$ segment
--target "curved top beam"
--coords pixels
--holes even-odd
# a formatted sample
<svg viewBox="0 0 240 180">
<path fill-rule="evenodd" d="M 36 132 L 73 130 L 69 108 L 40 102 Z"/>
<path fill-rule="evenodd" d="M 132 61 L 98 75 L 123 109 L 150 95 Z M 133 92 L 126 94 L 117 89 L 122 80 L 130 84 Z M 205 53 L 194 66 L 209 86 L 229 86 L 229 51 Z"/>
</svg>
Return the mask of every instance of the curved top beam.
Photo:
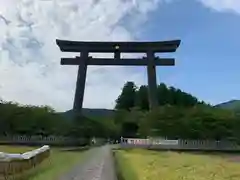
<svg viewBox="0 0 240 180">
<path fill-rule="evenodd" d="M 146 42 L 142 41 L 122 42 L 114 42 L 94 41 L 77 41 L 61 40 L 57 39 L 56 42 L 62 52 L 79 52 L 86 51 L 94 53 L 112 53 L 116 51 L 120 52 L 133 53 L 144 53 L 148 51 L 151 51 L 156 53 L 167 52 L 175 52 L 176 50 L 179 46 L 181 42 L 181 40 L 164 41 Z"/>
</svg>

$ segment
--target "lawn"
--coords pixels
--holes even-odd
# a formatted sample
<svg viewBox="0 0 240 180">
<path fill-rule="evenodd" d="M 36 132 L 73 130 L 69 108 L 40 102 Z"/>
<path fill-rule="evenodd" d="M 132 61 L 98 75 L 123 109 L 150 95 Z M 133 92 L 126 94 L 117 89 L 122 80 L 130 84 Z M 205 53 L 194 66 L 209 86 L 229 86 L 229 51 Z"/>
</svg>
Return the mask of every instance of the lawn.
<svg viewBox="0 0 240 180">
<path fill-rule="evenodd" d="M 51 149 L 51 153 L 50 158 L 46 160 L 41 164 L 34 169 L 31 170 L 27 172 L 19 178 L 18 176 L 18 179 L 25 180 L 51 180 L 58 179 L 58 177 L 65 173 L 72 168 L 75 164 L 79 162 L 85 153 L 86 152 L 73 152 L 61 151 L 58 149 Z M 31 147 L 11 146 L 0 146 L 0 151 L 14 153 L 20 153 L 25 152 L 32 149 L 36 149 L 36 147 Z"/>
<path fill-rule="evenodd" d="M 161 152 L 146 150 L 139 150 L 120 150 L 116 152 L 117 161 L 121 173 L 123 177 L 122 180 L 187 180 L 240 180 L 240 162 L 234 162 L 224 156 L 216 155 L 209 155 L 184 153 L 170 152 Z"/>
<path fill-rule="evenodd" d="M 36 149 L 40 147 L 36 147 L 20 146 L 0 146 L 0 152 L 11 153 L 22 153 L 33 150 L 34 149 Z"/>
</svg>

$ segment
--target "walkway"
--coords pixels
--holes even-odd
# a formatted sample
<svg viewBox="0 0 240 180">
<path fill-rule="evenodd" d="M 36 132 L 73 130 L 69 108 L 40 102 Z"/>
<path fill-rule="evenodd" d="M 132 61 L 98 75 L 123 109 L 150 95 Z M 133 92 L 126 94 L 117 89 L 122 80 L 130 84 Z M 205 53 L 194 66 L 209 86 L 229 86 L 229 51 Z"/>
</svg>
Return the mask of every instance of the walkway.
<svg viewBox="0 0 240 180">
<path fill-rule="evenodd" d="M 68 173 L 61 177 L 59 180 L 117 180 L 115 171 L 114 167 L 113 158 L 111 152 L 110 146 L 102 146 L 104 147 L 99 147 L 92 149 L 87 152 L 85 157 L 80 164 L 75 167 Z"/>
</svg>

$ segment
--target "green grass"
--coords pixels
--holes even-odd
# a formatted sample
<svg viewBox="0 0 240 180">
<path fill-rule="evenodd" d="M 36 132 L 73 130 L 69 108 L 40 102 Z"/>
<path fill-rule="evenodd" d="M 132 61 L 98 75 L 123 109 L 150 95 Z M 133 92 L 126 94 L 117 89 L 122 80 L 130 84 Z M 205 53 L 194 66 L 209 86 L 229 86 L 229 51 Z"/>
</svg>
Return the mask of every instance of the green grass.
<svg viewBox="0 0 240 180">
<path fill-rule="evenodd" d="M 85 152 L 73 152 L 61 151 L 58 149 L 51 149 L 51 153 L 50 158 L 44 161 L 39 165 L 35 168 L 30 170 L 22 175 L 17 177 L 17 179 L 24 180 L 55 180 L 63 174 L 66 173 L 84 157 Z M 13 153 L 18 153 L 25 152 L 29 150 L 36 149 L 36 147 L 31 147 L 11 146 L 0 146 L 0 151 L 8 152 Z"/>
<path fill-rule="evenodd" d="M 35 169 L 37 170 L 33 172 L 29 175 L 28 173 L 26 180 L 51 180 L 58 179 L 58 177 L 65 173 L 72 168 L 75 164 L 79 162 L 82 157 L 83 151 L 82 153 L 76 152 L 61 152 L 57 150 L 53 150 L 51 153 L 50 159 L 46 160 L 40 165 Z"/>
<path fill-rule="evenodd" d="M 117 153 L 117 158 L 120 170 L 125 180 L 185 180 L 240 180 L 240 162 L 233 162 L 229 160 L 230 159 L 225 157 L 214 155 L 206 155 L 185 153 L 169 152 L 160 152 L 145 150 L 118 150 Z"/>
<path fill-rule="evenodd" d="M 37 149 L 39 147 L 35 147 L 21 146 L 0 146 L 0 152 L 11 153 L 22 153 L 33 150 L 33 149 Z"/>
</svg>

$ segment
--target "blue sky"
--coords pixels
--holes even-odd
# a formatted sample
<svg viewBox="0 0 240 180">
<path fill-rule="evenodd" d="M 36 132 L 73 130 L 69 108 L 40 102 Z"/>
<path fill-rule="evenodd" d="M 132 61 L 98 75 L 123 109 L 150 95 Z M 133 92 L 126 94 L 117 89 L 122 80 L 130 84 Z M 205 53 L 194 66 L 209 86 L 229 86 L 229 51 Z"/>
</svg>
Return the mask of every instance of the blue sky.
<svg viewBox="0 0 240 180">
<path fill-rule="evenodd" d="M 176 58 L 176 67 L 158 67 L 158 83 L 163 82 L 181 89 L 209 103 L 215 104 L 233 99 L 240 99 L 240 85 L 238 80 L 239 76 L 240 54 L 239 50 L 240 44 L 240 0 L 97 0 L 69 0 L 49 0 L 45 1 L 35 0 L 0 0 L 0 99 L 17 102 L 22 104 L 41 105 L 49 105 L 59 111 L 64 111 L 72 108 L 76 82 L 77 67 L 60 66 L 60 58 L 72 56 L 77 54 L 67 54 L 60 52 L 55 42 L 56 38 L 61 39 L 85 41 L 133 41 L 137 40 L 154 41 L 181 39 L 182 43 L 176 53 L 165 55 Z M 146 68 L 108 67 L 89 67 L 83 106 L 90 108 L 114 108 L 115 100 L 120 93 L 125 81 L 134 81 L 138 86 L 147 82 Z"/>
<path fill-rule="evenodd" d="M 221 12 L 208 8 L 198 1 L 188 0 L 180 1 L 162 5 L 159 9 L 149 14 L 149 19 L 141 30 L 138 38 L 142 40 L 162 40 L 181 39 L 182 43 L 176 53 L 170 55 L 176 58 L 176 67 L 158 67 L 158 81 L 172 85 L 191 93 L 201 99 L 214 104 L 233 99 L 240 99 L 240 45 L 240 14 L 229 12 Z"/>
</svg>

